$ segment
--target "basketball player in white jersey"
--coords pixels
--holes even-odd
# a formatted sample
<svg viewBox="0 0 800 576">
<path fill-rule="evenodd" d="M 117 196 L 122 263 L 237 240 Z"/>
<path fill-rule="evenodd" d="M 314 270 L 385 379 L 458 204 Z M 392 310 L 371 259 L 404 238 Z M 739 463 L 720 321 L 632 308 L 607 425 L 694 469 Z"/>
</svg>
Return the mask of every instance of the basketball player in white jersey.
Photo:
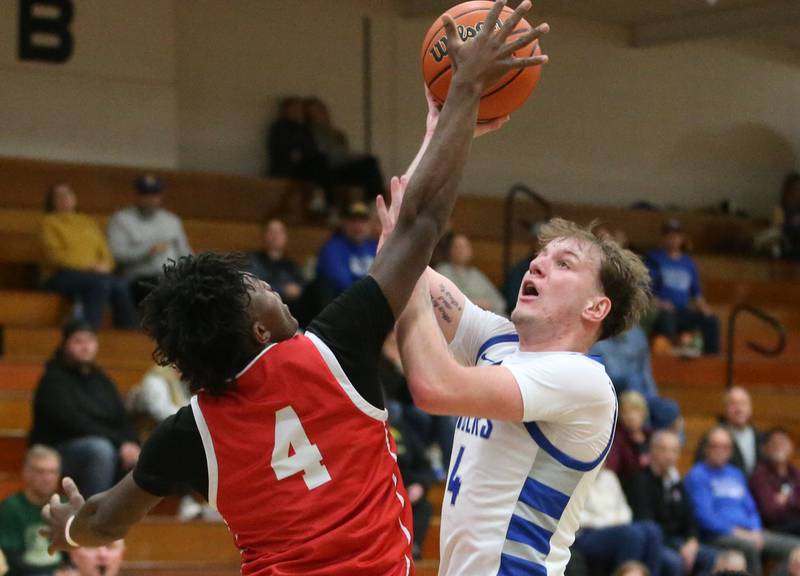
<svg viewBox="0 0 800 576">
<path fill-rule="evenodd" d="M 446 278 L 428 268 L 398 324 L 398 338 L 409 387 L 417 406 L 432 413 L 459 416 L 442 512 L 440 575 L 521 575 L 556 576 L 564 573 L 585 497 L 606 456 L 614 435 L 617 403 L 613 386 L 599 360 L 586 355 L 593 342 L 622 332 L 637 320 L 649 301 L 649 274 L 639 258 L 610 240 L 597 237 L 589 230 L 563 220 L 554 220 L 544 227 L 540 238 L 543 247 L 525 275 L 511 321 L 476 307 Z M 402 183 L 394 179 L 392 209 L 378 203 L 385 234 L 392 231 L 394 214 L 402 201 Z"/>
</svg>

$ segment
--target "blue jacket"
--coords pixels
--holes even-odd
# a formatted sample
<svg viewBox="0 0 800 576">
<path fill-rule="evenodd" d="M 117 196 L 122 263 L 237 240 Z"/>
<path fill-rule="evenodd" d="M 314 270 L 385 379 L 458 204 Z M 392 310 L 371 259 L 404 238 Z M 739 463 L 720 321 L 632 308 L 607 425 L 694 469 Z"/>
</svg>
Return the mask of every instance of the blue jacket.
<svg viewBox="0 0 800 576">
<path fill-rule="evenodd" d="M 713 468 L 702 462 L 697 462 L 686 476 L 684 483 L 693 505 L 696 518 L 702 534 L 708 537 L 730 535 L 736 527 L 751 530 L 760 530 L 762 526 L 760 516 L 744 475 L 739 469 L 729 464 L 719 469 Z"/>
<path fill-rule="evenodd" d="M 317 276 L 327 282 L 336 296 L 367 275 L 375 257 L 377 249 L 377 242 L 370 239 L 358 244 L 353 243 L 340 232 L 336 232 L 325 244 L 320 252 L 317 264 Z"/>
<path fill-rule="evenodd" d="M 653 295 L 660 299 L 671 302 L 678 309 L 685 309 L 693 299 L 702 294 L 698 270 L 695 263 L 691 257 L 685 254 L 675 261 L 662 249 L 651 251 L 646 255 L 645 260 L 651 274 Z"/>
</svg>

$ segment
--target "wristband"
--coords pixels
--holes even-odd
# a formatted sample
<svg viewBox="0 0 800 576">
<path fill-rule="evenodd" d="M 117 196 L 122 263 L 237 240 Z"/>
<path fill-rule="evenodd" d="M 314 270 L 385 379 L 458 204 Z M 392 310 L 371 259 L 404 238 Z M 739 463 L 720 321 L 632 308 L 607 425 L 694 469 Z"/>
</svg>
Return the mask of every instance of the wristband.
<svg viewBox="0 0 800 576">
<path fill-rule="evenodd" d="M 70 533 L 70 529 L 73 522 L 75 518 L 75 513 L 67 519 L 65 526 L 65 534 L 64 534 L 66 542 L 72 547 L 77 548 L 81 546 L 71 538 Z"/>
</svg>

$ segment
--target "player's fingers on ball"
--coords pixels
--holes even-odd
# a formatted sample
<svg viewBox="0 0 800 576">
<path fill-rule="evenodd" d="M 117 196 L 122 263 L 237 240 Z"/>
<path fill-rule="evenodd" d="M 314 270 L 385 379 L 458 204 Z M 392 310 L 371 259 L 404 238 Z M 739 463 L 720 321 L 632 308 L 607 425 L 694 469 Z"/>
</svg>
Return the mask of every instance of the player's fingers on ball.
<svg viewBox="0 0 800 576">
<path fill-rule="evenodd" d="M 538 39 L 550 32 L 550 28 L 549 24 L 545 22 L 540 24 L 533 29 L 533 38 Z"/>
<path fill-rule="evenodd" d="M 524 0 L 507 20 L 503 24 L 498 36 L 502 41 L 511 33 L 522 18 L 524 14 L 530 10 L 531 4 L 529 0 Z"/>
<path fill-rule="evenodd" d="M 507 61 L 507 65 L 512 68 L 522 68 L 545 64 L 549 61 L 549 57 L 546 55 L 537 55 L 533 56 L 524 58 L 515 58 Z"/>
<path fill-rule="evenodd" d="M 538 36 L 535 29 L 531 29 L 518 37 L 515 40 L 504 45 L 500 53 L 504 56 L 507 56 L 537 40 Z"/>
<path fill-rule="evenodd" d="M 506 4 L 506 0 L 497 0 L 493 5 L 486 19 L 482 30 L 480 36 L 485 36 L 493 33 L 498 22 L 499 16 Z"/>
<path fill-rule="evenodd" d="M 444 14 L 442 17 L 442 22 L 445 29 L 446 36 L 445 39 L 449 54 L 459 46 L 460 46 L 461 42 L 457 29 L 456 24 L 452 17 L 448 14 Z"/>
</svg>

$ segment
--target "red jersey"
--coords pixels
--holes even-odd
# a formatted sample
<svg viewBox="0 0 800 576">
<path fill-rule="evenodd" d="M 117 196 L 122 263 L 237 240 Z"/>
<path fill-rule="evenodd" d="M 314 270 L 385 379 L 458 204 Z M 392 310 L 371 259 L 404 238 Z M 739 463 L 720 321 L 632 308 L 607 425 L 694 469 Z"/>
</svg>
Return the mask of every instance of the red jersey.
<svg viewBox="0 0 800 576">
<path fill-rule="evenodd" d="M 322 340 L 310 333 L 268 347 L 237 376 L 235 386 L 221 397 L 201 393 L 192 399 L 191 407 L 204 445 L 208 467 L 208 502 L 222 514 L 242 554 L 242 575 L 392 575 L 413 575 L 411 510 L 397 463 L 395 443 L 388 429 L 386 412 L 368 403 L 351 384 L 333 353 Z"/>
</svg>

